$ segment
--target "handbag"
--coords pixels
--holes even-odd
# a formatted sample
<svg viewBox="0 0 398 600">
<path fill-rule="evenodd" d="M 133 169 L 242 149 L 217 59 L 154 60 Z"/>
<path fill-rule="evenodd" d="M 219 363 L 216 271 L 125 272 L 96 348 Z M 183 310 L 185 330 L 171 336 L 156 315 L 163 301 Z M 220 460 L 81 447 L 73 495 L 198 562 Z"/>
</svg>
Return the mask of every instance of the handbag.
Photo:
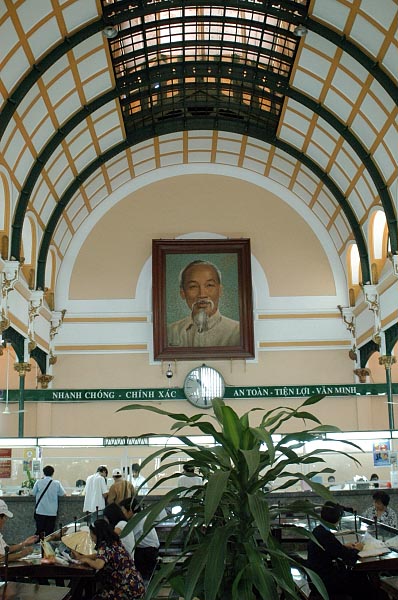
<svg viewBox="0 0 398 600">
<path fill-rule="evenodd" d="M 34 518 L 36 518 L 36 516 L 37 508 L 40 502 L 47 491 L 49 487 L 52 482 L 52 479 L 50 479 L 50 480 L 45 488 L 36 502 L 35 507 L 34 514 Z"/>
</svg>

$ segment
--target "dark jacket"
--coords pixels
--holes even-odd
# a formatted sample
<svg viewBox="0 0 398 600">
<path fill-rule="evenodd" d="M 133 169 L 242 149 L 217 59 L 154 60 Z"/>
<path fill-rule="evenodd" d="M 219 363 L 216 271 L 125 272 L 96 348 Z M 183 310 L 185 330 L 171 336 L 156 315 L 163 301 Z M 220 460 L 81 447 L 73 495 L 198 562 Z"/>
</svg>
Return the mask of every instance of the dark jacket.
<svg viewBox="0 0 398 600">
<path fill-rule="evenodd" d="M 334 589 L 336 585 L 336 579 L 341 579 L 342 573 L 336 561 L 340 560 L 347 566 L 351 566 L 355 564 L 358 554 L 357 550 L 348 548 L 341 544 L 330 530 L 326 529 L 323 525 L 318 525 L 312 532 L 317 541 L 321 544 L 321 547 L 311 540 L 308 544 L 308 553 L 307 566 L 318 574 L 324 582 L 327 589 Z"/>
</svg>

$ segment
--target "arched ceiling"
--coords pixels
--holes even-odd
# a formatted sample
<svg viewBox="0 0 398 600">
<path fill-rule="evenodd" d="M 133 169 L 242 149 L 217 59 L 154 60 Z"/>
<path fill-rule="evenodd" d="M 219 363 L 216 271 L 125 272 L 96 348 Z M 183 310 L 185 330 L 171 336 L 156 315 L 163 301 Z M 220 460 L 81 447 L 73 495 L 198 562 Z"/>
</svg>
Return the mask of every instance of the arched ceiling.
<svg viewBox="0 0 398 600">
<path fill-rule="evenodd" d="M 395 187 L 398 176 L 398 36 L 398 1 L 382 0 L 382 4 L 369 0 L 299 0 L 183 1 L 68 0 L 0 0 L 1 74 L 0 163 L 12 187 L 10 256 L 21 258 L 23 220 L 29 216 L 37 228 L 36 287 L 44 288 L 46 261 L 50 247 L 61 262 L 76 231 L 106 197 L 128 180 L 166 165 L 205 161 L 244 167 L 277 181 L 296 194 L 298 201 L 310 207 L 328 231 L 340 256 L 354 240 L 358 245 L 364 283 L 371 280 L 366 229 L 370 212 L 377 206 L 385 210 L 392 252 L 398 251 Z M 117 36 L 108 40 L 102 33 L 104 27 L 117 27 Z M 303 38 L 295 34 L 297 26 L 305 26 L 308 32 Z"/>
</svg>

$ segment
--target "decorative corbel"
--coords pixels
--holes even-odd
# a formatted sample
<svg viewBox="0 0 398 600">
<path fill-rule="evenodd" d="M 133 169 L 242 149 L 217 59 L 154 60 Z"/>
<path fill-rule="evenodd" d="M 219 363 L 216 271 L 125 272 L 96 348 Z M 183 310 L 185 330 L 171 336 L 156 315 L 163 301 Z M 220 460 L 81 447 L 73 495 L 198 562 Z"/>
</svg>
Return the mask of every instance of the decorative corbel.
<svg viewBox="0 0 398 600">
<path fill-rule="evenodd" d="M 380 305 L 379 298 L 379 294 L 376 286 L 371 284 L 364 284 L 363 286 L 364 298 L 369 308 L 374 314 L 374 332 L 372 338 L 375 343 L 380 346 L 382 342 L 381 329 Z"/>
<path fill-rule="evenodd" d="M 0 302 L 0 334 L 9 327 L 8 310 L 8 293 L 13 290 L 16 283 L 18 281 L 19 271 L 21 264 L 19 261 L 13 260 L 4 260 L 0 274 L 1 295 Z"/>
<path fill-rule="evenodd" d="M 37 380 L 41 387 L 41 389 L 48 389 L 48 387 L 49 383 L 53 380 L 53 376 L 48 374 L 43 374 L 39 376 L 38 375 Z"/>
<path fill-rule="evenodd" d="M 390 253 L 389 252 L 388 257 L 391 260 L 393 269 L 393 273 L 397 278 L 398 276 L 398 254 L 394 254 Z"/>
<path fill-rule="evenodd" d="M 28 354 L 30 355 L 36 346 L 34 320 L 39 316 L 41 308 L 43 304 L 43 300 L 44 292 L 41 290 L 36 290 L 31 293 L 29 300 L 28 315 Z"/>
<path fill-rule="evenodd" d="M 49 365 L 51 366 L 57 363 L 57 357 L 54 353 L 55 347 L 54 337 L 59 333 L 59 330 L 64 320 L 66 309 L 65 309 L 61 311 L 54 311 L 52 312 L 50 332 L 50 342 L 49 347 L 50 345 L 49 356 Z"/>
<path fill-rule="evenodd" d="M 345 307 L 338 305 L 339 310 L 343 321 L 347 329 L 351 335 L 351 348 L 349 352 L 349 356 L 352 360 L 357 361 L 356 342 L 356 330 L 355 317 L 354 312 L 352 307 Z"/>
</svg>

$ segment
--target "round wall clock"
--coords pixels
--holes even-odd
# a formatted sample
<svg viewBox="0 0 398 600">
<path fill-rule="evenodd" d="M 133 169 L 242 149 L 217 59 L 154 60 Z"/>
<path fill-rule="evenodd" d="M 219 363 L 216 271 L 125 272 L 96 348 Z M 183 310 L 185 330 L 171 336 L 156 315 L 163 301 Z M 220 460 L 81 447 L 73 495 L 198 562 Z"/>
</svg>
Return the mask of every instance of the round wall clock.
<svg viewBox="0 0 398 600">
<path fill-rule="evenodd" d="M 184 392 L 188 400 L 194 405 L 201 408 L 210 408 L 214 398 L 218 397 L 222 398 L 225 391 L 225 383 L 223 377 L 216 369 L 204 365 L 192 369 L 186 376 L 184 384 Z"/>
</svg>

